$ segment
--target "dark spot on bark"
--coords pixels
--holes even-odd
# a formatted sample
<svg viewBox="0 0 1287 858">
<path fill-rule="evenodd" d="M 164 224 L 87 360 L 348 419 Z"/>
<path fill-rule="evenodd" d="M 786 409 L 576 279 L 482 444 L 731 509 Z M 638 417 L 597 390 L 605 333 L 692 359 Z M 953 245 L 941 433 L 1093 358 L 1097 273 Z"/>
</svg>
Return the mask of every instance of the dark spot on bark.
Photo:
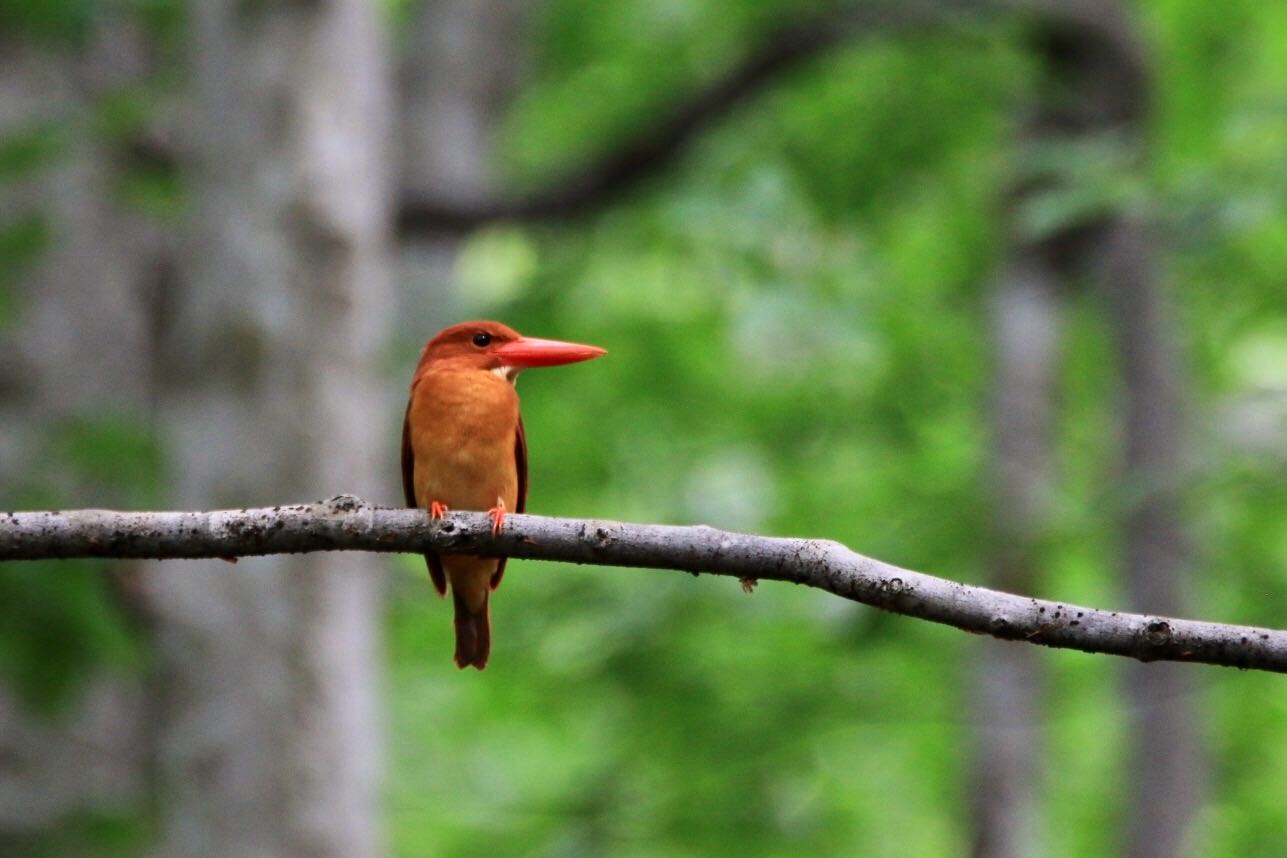
<svg viewBox="0 0 1287 858">
<path fill-rule="evenodd" d="M 1149 644 L 1156 646 L 1160 646 L 1168 642 L 1171 637 L 1171 628 L 1167 622 L 1163 621 L 1155 621 L 1148 624 L 1146 628 L 1146 637 Z"/>
</svg>

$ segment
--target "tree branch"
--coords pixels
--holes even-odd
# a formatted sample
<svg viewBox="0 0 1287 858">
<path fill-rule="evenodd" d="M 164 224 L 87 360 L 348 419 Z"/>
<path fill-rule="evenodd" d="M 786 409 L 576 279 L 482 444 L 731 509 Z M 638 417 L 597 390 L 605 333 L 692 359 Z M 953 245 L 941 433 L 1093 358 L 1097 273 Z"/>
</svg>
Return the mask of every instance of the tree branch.
<svg viewBox="0 0 1287 858">
<path fill-rule="evenodd" d="M 803 584 L 881 609 L 999 638 L 1139 659 L 1193 662 L 1287 673 L 1287 631 L 1108 611 L 1021 596 L 937 578 L 858 554 L 835 542 L 738 534 L 701 526 L 671 526 L 519 515 L 507 515 L 505 531 L 492 537 L 486 513 L 453 512 L 440 522 L 431 522 L 422 510 L 373 507 L 352 496 L 342 495 L 323 502 L 269 508 L 199 512 L 120 512 L 101 510 L 0 513 L 0 560 L 101 557 L 122 558 L 215 558 L 335 550 L 419 552 L 425 549 L 583 563 L 678 570 Z"/>
<path fill-rule="evenodd" d="M 321 502 L 285 507 L 199 512 L 115 512 L 92 508 L 66 512 L 0 512 L 0 560 L 41 560 L 58 557 L 172 558 L 229 557 L 322 551 L 420 552 L 426 549 L 606 565 L 647 567 L 803 584 L 888 611 L 1003 639 L 1146 660 L 1185 661 L 1287 673 L 1287 631 L 1100 610 L 1011 594 L 925 575 L 858 554 L 837 543 L 813 539 L 786 539 L 731 533 L 705 526 L 634 525 L 621 522 L 510 515 L 502 535 L 492 536 L 490 518 L 481 512 L 452 512 L 442 522 L 432 522 L 419 510 L 373 507 L 347 494 Z"/>
<path fill-rule="evenodd" d="M 639 131 L 588 163 L 571 170 L 529 195 L 470 201 L 459 201 L 412 195 L 404 196 L 398 212 L 398 229 L 401 236 L 463 232 L 494 221 L 559 220 L 580 216 L 609 204 L 670 167 L 694 140 L 744 102 L 798 67 L 838 45 L 857 37 L 906 32 L 922 26 L 943 24 L 964 14 L 989 11 L 1001 0 L 901 0 L 897 2 L 842 3 L 827 12 L 782 26 L 727 72 L 676 103 L 654 121 L 641 124 Z"/>
</svg>

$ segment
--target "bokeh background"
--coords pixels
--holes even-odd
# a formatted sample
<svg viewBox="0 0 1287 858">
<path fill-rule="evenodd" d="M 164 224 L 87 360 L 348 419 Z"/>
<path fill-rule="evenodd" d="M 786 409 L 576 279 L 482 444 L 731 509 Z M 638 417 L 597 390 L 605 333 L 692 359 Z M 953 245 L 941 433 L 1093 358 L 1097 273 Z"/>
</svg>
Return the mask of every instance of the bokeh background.
<svg viewBox="0 0 1287 858">
<path fill-rule="evenodd" d="M 496 317 L 527 333 L 604 345 L 607 359 L 522 378 L 534 512 L 828 537 L 901 566 L 1071 602 L 1283 627 L 1287 600 L 1287 5 L 1259 0 L 788 2 L 784 0 L 201 0 L 3 0 L 0 4 L 0 508 L 204 508 L 279 504 L 352 492 L 378 504 L 401 502 L 397 448 L 405 387 L 424 339 L 454 320 Z M 449 607 L 436 599 L 418 558 L 348 555 L 201 563 L 47 562 L 0 567 L 0 851 L 7 855 L 681 856 L 714 855 L 1280 855 L 1287 822 L 1287 689 L 1276 675 L 1156 665 L 986 641 L 782 584 L 744 594 L 732 579 L 515 561 L 494 601 L 495 653 L 485 674 L 453 668 Z"/>
</svg>

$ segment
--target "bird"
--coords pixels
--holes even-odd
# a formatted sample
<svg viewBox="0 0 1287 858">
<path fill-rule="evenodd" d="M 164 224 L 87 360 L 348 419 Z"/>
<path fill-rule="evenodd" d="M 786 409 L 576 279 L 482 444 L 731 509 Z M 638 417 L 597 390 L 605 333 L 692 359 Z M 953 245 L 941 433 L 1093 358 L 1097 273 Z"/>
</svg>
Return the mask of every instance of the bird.
<svg viewBox="0 0 1287 858">
<path fill-rule="evenodd" d="M 440 519 L 451 509 L 489 512 L 493 533 L 501 532 L 507 512 L 525 512 L 528 485 L 527 442 L 514 381 L 523 369 L 570 364 L 606 355 L 604 348 L 524 336 L 497 321 L 470 321 L 446 327 L 426 343 L 412 378 L 402 432 L 402 477 L 406 506 L 427 510 L 431 519 Z M 444 598 L 449 585 L 453 597 L 456 640 L 455 665 L 485 669 L 491 648 L 489 595 L 501 582 L 507 559 L 427 551 L 424 555 L 435 590 Z"/>
</svg>

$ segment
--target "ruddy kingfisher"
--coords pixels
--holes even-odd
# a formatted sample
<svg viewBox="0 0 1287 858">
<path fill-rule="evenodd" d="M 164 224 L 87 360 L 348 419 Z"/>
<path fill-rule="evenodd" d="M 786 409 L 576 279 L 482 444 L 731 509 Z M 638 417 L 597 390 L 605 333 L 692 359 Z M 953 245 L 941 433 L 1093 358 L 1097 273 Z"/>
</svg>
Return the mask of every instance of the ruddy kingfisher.
<svg viewBox="0 0 1287 858">
<path fill-rule="evenodd" d="M 507 511 L 524 512 L 528 484 L 526 439 L 514 382 L 523 369 L 581 362 L 607 353 L 595 346 L 525 337 L 495 320 L 456 324 L 441 331 L 426 344 L 411 383 L 402 436 L 402 478 L 407 505 L 428 510 L 431 517 L 439 520 L 449 509 L 487 511 L 493 522 L 493 533 L 500 533 Z M 499 586 L 507 559 L 431 552 L 424 554 L 435 589 L 444 597 L 450 584 L 454 603 L 456 640 L 455 663 L 461 668 L 471 665 L 482 671 L 490 654 L 489 594 Z"/>
</svg>

